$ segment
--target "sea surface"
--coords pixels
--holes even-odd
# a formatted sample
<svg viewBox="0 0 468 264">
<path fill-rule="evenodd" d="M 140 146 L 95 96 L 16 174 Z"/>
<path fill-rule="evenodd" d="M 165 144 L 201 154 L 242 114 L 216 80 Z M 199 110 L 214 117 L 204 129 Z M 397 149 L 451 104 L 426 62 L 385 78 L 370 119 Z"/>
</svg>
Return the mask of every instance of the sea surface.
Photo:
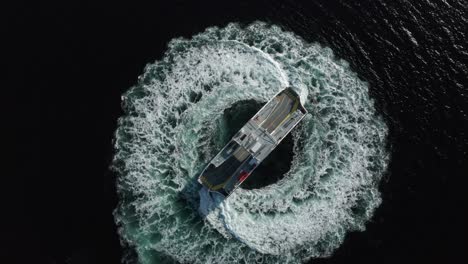
<svg viewBox="0 0 468 264">
<path fill-rule="evenodd" d="M 408 239 L 435 239 L 445 236 L 438 226 L 445 224 L 443 214 L 449 219 L 457 214 L 443 199 L 454 198 L 449 192 L 450 186 L 466 165 L 468 93 L 467 89 L 468 61 L 467 41 L 468 9 L 465 1 L 311 1 L 305 5 L 294 1 L 276 2 L 265 1 L 255 8 L 265 7 L 261 16 L 250 21 L 229 21 L 221 25 L 209 26 L 190 36 L 176 37 L 169 41 L 161 58 L 147 64 L 135 85 L 122 95 L 123 116 L 119 118 L 115 138 L 115 155 L 111 167 L 117 174 L 118 205 L 114 215 L 125 250 L 123 261 L 131 263 L 301 263 L 333 256 L 352 234 L 369 232 L 374 236 L 356 243 L 371 243 L 377 252 L 398 247 L 390 238 L 405 239 L 405 224 L 427 216 L 441 219 L 428 227 L 422 224 L 419 238 L 412 232 Z M 251 188 L 241 188 L 212 211 L 206 211 L 210 203 L 200 191 L 196 178 L 203 168 L 245 120 L 231 110 L 243 103 L 255 110 L 287 85 L 295 88 L 309 112 L 305 119 L 291 134 L 288 151 L 276 153 L 270 164 L 280 164 L 285 173 L 269 177 L 270 170 L 253 176 L 265 183 Z M 407 252 L 409 258 L 417 259 L 427 247 Z"/>
</svg>

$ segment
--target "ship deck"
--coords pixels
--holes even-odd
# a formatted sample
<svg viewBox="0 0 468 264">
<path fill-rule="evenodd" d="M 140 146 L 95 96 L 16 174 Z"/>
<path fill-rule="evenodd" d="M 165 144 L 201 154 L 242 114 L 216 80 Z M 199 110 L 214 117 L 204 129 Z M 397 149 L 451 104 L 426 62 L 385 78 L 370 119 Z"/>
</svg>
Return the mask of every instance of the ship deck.
<svg viewBox="0 0 468 264">
<path fill-rule="evenodd" d="M 290 131 L 297 125 L 307 112 L 300 102 L 299 97 L 293 90 L 287 88 L 279 93 L 273 98 L 251 119 L 247 123 L 216 156 L 205 169 L 200 176 L 199 181 L 210 190 L 219 192 L 227 196 L 248 177 L 260 162 L 264 160 Z"/>
</svg>

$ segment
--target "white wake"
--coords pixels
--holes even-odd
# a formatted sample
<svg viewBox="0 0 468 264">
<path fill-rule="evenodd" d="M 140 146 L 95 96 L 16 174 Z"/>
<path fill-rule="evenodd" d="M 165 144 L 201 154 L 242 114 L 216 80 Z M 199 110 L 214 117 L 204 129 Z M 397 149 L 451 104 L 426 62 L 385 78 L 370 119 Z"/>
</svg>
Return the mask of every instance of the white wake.
<svg viewBox="0 0 468 264">
<path fill-rule="evenodd" d="M 381 202 L 378 184 L 386 168 L 388 157 L 385 147 L 387 132 L 386 125 L 376 113 L 366 85 L 349 68 L 346 62 L 336 59 L 330 49 L 306 42 L 292 33 L 261 23 L 255 23 L 245 28 L 232 23 L 225 28 L 210 28 L 190 39 L 173 39 L 163 59 L 147 66 L 137 85 L 131 88 L 123 97 L 123 104 L 126 115 L 120 118 L 116 135 L 114 167 L 119 174 L 118 185 L 121 202 L 115 213 L 122 240 L 136 251 L 140 263 L 156 263 L 166 260 L 174 260 L 184 263 L 297 263 L 312 258 L 330 255 L 342 242 L 346 233 L 355 230 L 364 230 L 365 225 Z M 294 156 L 290 171 L 278 182 L 257 190 L 239 189 L 228 199 L 218 205 L 202 192 L 194 179 L 206 164 L 223 146 L 211 140 L 219 131 L 218 124 L 224 110 L 236 102 L 251 99 L 263 102 L 288 85 L 296 87 L 309 113 L 301 126 L 294 130 Z"/>
</svg>

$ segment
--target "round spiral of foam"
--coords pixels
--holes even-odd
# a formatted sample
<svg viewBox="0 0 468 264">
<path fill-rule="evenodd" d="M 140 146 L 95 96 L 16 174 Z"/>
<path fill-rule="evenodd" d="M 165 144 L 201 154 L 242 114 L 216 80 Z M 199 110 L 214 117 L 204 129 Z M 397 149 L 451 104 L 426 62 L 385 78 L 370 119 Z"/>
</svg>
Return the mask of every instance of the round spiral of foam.
<svg viewBox="0 0 468 264">
<path fill-rule="evenodd" d="M 167 51 L 161 60 L 147 66 L 138 83 L 123 96 L 124 116 L 120 118 L 116 134 L 113 168 L 118 173 L 118 190 L 120 202 L 115 215 L 122 241 L 137 255 L 127 255 L 127 262 L 152 263 L 174 261 L 186 263 L 298 263 L 312 258 L 330 255 L 342 242 L 347 231 L 364 230 L 365 225 L 381 202 L 378 184 L 388 164 L 388 154 L 385 147 L 387 127 L 376 112 L 366 84 L 353 73 L 345 61 L 336 59 L 330 49 L 306 42 L 292 33 L 283 31 L 278 27 L 256 22 L 246 27 L 230 24 L 224 28 L 212 27 L 190 39 L 174 39 L 169 43 Z M 291 168 L 280 181 L 259 189 L 247 190 L 241 188 L 208 213 L 209 202 L 199 195 L 200 186 L 195 179 L 206 164 L 223 146 L 223 142 L 216 141 L 217 133 L 224 133 L 218 125 L 224 110 L 243 99 L 265 102 L 288 85 L 296 89 L 309 113 L 298 128 L 293 130 L 294 152 Z"/>
</svg>

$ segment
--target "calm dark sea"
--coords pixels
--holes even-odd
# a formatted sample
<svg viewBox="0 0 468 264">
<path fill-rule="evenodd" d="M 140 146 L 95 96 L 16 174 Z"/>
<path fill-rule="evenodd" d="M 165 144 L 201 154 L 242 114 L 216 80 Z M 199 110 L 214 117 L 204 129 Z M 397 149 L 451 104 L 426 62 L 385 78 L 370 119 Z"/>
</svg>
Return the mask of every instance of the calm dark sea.
<svg viewBox="0 0 468 264">
<path fill-rule="evenodd" d="M 188 37 L 214 25 L 223 26 L 230 22 L 248 23 L 259 20 L 278 25 L 297 34 L 310 42 L 317 42 L 332 49 L 336 56 L 347 61 L 360 78 L 368 82 L 371 95 L 389 127 L 389 146 L 391 158 L 387 177 L 381 184 L 383 202 L 365 231 L 348 235 L 345 242 L 331 258 L 310 261 L 317 263 L 466 263 L 466 189 L 462 182 L 468 175 L 468 2 L 460 0 L 405 1 L 397 0 L 372 0 L 350 1 L 319 0 L 301 1 L 154 1 L 149 4 L 63 1 L 59 3 L 18 4 L 4 11 L 5 24 L 11 50 L 19 54 L 9 66 L 8 75 L 15 84 L 11 86 L 18 99 L 15 103 L 17 156 L 15 185 L 14 196 L 19 198 L 2 212 L 13 217 L 2 239 L 8 244 L 6 255 L 14 263 L 120 263 L 122 252 L 112 214 L 117 202 L 113 175 L 107 170 L 112 157 L 112 140 L 117 118 L 121 115 L 120 95 L 136 82 L 145 65 L 161 57 L 170 39 L 181 36 Z"/>
</svg>

